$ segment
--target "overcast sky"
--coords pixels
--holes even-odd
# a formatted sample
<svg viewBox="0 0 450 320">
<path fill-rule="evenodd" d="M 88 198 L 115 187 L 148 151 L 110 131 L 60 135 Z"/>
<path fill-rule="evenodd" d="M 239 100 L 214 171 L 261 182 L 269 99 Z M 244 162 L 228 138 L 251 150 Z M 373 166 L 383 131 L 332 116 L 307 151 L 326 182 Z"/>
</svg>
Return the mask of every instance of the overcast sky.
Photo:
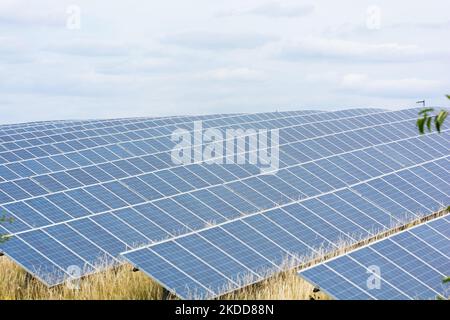
<svg viewBox="0 0 450 320">
<path fill-rule="evenodd" d="M 55 119 L 94 118 L 216 113 L 304 109 L 339 109 L 353 107 L 381 107 L 395 109 L 411 106 L 419 99 L 425 98 L 430 105 L 449 105 L 443 95 L 450 92 L 450 4 L 448 0 L 402 1 L 279 1 L 233 0 L 220 1 L 204 0 L 127 1 L 85 0 L 0 0 L 0 123 L 8 123 Z"/>
</svg>

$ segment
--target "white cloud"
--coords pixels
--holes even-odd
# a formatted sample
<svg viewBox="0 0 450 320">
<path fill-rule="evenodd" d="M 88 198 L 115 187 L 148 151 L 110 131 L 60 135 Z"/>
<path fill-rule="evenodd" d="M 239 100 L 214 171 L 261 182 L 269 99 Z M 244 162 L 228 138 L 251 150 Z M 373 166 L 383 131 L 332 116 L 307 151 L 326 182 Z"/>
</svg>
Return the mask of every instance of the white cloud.
<svg viewBox="0 0 450 320">
<path fill-rule="evenodd" d="M 123 1 L 89 0 L 0 0 L 0 106 L 3 121 L 16 122 L 56 117 L 60 118 L 163 115 L 186 113 L 190 114 L 236 111 L 246 112 L 274 110 L 275 105 L 281 109 L 310 108 L 339 108 L 345 106 L 397 106 L 416 101 L 417 96 L 428 95 L 427 103 L 446 105 L 450 102 L 444 96 L 450 88 L 448 77 L 450 43 L 445 41 L 448 30 L 447 0 L 433 0 L 412 5 L 405 0 L 379 2 L 383 14 L 381 30 L 368 30 L 365 25 L 367 3 L 354 1 L 240 0 L 217 1 L 201 0 L 190 2 L 175 0 L 165 2 L 134 0 Z M 79 5 L 82 11 L 82 26 L 80 30 L 66 29 L 67 8 L 69 4 Z M 238 15 L 218 19 L 216 12 L 225 12 Z"/>
<path fill-rule="evenodd" d="M 115 41 L 102 41 L 86 39 L 76 39 L 68 41 L 63 41 L 56 43 L 50 44 L 44 47 L 44 50 L 51 52 L 69 55 L 92 57 L 121 56 L 126 56 L 130 54 L 133 50 L 133 46 L 129 44 Z"/>
<path fill-rule="evenodd" d="M 446 88 L 445 84 L 441 81 L 411 77 L 407 78 L 391 79 L 375 79 L 370 77 L 366 74 L 351 73 L 343 76 L 339 83 L 339 89 L 356 94 L 385 97 L 408 98 L 412 99 L 443 94 Z"/>
<path fill-rule="evenodd" d="M 23 42 L 14 38 L 10 37 L 0 37 L 0 64 L 12 64 L 32 62 L 35 59 L 30 51 L 30 47 Z"/>
<path fill-rule="evenodd" d="M 237 81 L 242 80 L 246 81 L 255 80 L 260 80 L 264 79 L 264 73 L 261 71 L 249 68 L 221 68 L 217 69 L 208 71 L 201 76 L 201 78 L 213 80 L 217 80 L 221 81 L 228 80 L 235 80 Z"/>
<path fill-rule="evenodd" d="M 277 50 L 276 55 L 280 58 L 289 60 L 310 59 L 319 59 L 346 60 L 350 63 L 361 61 L 374 62 L 407 62 L 438 58 L 450 58 L 450 51 L 438 51 L 425 48 L 412 44 L 400 44 L 395 42 L 369 43 L 336 39 L 308 37 L 297 41 L 285 42 Z"/>
<path fill-rule="evenodd" d="M 278 18 L 282 17 L 286 18 L 301 17 L 309 15 L 314 12 L 314 6 L 309 4 L 305 4 L 301 5 L 297 4 L 284 5 L 279 2 L 269 2 L 252 8 L 246 9 L 236 9 L 228 11 L 220 12 L 216 15 L 220 17 L 225 17 L 247 15 L 257 15 L 267 17 L 274 17 Z"/>
<path fill-rule="evenodd" d="M 2 0 L 0 4 L 0 24 L 15 26 L 19 27 L 42 26 L 48 27 L 59 26 L 64 27 L 67 16 L 66 13 L 66 8 L 67 4 L 65 5 L 66 0 L 56 2 L 47 0 L 42 0 L 33 3 L 29 1 L 21 0 Z"/>
<path fill-rule="evenodd" d="M 386 27 L 390 28 L 394 28 L 401 29 L 410 30 L 413 28 L 421 29 L 425 29 L 436 30 L 434 31 L 449 29 L 450 27 L 450 20 L 447 20 L 443 21 L 428 21 L 430 22 L 425 21 L 421 22 L 419 21 L 411 22 L 395 23 Z"/>
<path fill-rule="evenodd" d="M 199 32 L 188 32 L 171 34 L 161 37 L 161 43 L 194 49 L 208 50 L 209 51 L 220 50 L 251 49 L 260 47 L 272 41 L 277 41 L 279 37 L 261 34 L 237 33 L 223 33 L 198 31 Z"/>
<path fill-rule="evenodd" d="M 21 51 L 20 50 L 25 48 L 25 46 L 22 42 L 18 41 L 17 40 L 10 37 L 1 37 L 0 35 L 0 55 L 5 54 L 17 54 Z"/>
</svg>

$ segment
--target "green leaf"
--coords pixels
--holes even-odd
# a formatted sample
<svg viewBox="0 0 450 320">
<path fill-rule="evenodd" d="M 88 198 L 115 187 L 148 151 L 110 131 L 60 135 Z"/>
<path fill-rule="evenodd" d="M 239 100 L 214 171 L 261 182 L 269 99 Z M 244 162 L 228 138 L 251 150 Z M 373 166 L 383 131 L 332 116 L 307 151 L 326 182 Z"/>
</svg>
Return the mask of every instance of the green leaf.
<svg viewBox="0 0 450 320">
<path fill-rule="evenodd" d="M 447 98 L 450 99 L 450 95 L 446 95 Z"/>
<path fill-rule="evenodd" d="M 443 279 L 443 283 L 450 283 L 450 277 L 447 277 Z"/>
<path fill-rule="evenodd" d="M 431 132 L 431 125 L 432 117 L 428 117 L 426 121 L 426 125 L 428 129 L 429 132 Z"/>
<path fill-rule="evenodd" d="M 444 122 L 448 115 L 448 111 L 444 110 L 441 110 L 437 116 L 439 122 L 441 126 L 442 126 Z"/>
<path fill-rule="evenodd" d="M 425 108 L 421 110 L 420 110 L 418 114 L 420 115 L 425 114 L 429 112 L 433 112 L 434 110 L 434 108 Z"/>
<path fill-rule="evenodd" d="M 426 118 L 421 118 L 417 119 L 417 126 L 420 133 L 420 134 L 424 134 L 424 127 Z"/>
<path fill-rule="evenodd" d="M 10 223 L 14 222 L 14 218 L 11 217 L 9 218 L 8 219 L 6 215 L 2 215 L 1 217 L 0 215 L 0 223 L 6 222 Z"/>
<path fill-rule="evenodd" d="M 436 129 L 440 134 L 441 125 L 439 121 L 438 122 L 438 117 L 433 118 L 435 119 L 435 122 L 434 120 Z"/>
<path fill-rule="evenodd" d="M 7 218 L 6 215 L 2 215 L 1 217 L 0 215 L 0 223 L 8 222 L 11 223 L 14 221 L 13 218 Z M 6 235 L 0 234 L 0 244 L 5 242 L 11 238 L 11 236 L 10 235 Z"/>
</svg>

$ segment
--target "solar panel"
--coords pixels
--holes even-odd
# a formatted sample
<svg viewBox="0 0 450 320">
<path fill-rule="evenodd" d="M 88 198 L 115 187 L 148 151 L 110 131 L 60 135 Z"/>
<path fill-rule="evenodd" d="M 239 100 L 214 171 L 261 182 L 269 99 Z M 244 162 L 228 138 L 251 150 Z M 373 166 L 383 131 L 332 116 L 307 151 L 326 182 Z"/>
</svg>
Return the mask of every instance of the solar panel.
<svg viewBox="0 0 450 320">
<path fill-rule="evenodd" d="M 80 267 L 80 277 L 106 268 L 103 258 L 111 265 L 121 264 L 124 257 L 181 297 L 209 298 L 259 280 L 280 269 L 279 265 L 287 256 L 296 261 L 324 245 L 332 247 L 340 240 L 351 241 L 435 210 L 449 199 L 448 176 L 448 133 L 418 136 L 413 126 L 418 110 L 389 111 L 372 109 L 359 109 L 318 114 L 313 111 L 152 119 L 133 119 L 44 124 L 49 128 L 9 127 L 0 136 L 0 145 L 8 150 L 0 153 L 0 198 L 1 210 L 15 219 L 14 223 L 0 226 L 14 237 L 0 246 L 3 252 L 48 285 L 60 284 L 70 277 L 68 270 L 75 266 Z M 276 174 L 265 175 L 256 164 L 242 164 L 211 165 L 200 162 L 174 165 L 169 154 L 176 144 L 169 138 L 173 130 L 181 128 L 192 131 L 196 120 L 203 120 L 203 128 L 280 129 L 280 165 Z M 384 187 L 398 191 L 389 203 Z M 18 148 L 20 141 L 27 141 L 31 146 Z M 437 181 L 431 185 L 424 180 L 431 176 Z M 421 145 L 411 153 L 408 149 Z M 248 155 L 243 148 L 236 151 Z M 424 187 L 419 190 L 415 186 L 419 183 Z M 148 248 L 136 249 L 151 244 Z"/>
<path fill-rule="evenodd" d="M 443 278 L 447 276 L 450 269 L 450 219 L 448 215 L 420 225 L 333 259 L 299 272 L 300 276 L 315 285 L 335 299 L 435 299 L 439 297 L 448 297 L 450 287 L 442 283 Z"/>
<path fill-rule="evenodd" d="M 305 261 L 310 257 L 335 249 L 341 241 L 348 244 L 372 236 L 381 231 L 418 217 L 420 212 L 424 214 L 433 212 L 441 206 L 437 200 L 431 199 L 421 211 L 411 211 L 404 207 L 389 207 L 384 203 L 388 198 L 390 190 L 374 189 L 363 196 L 356 191 L 362 186 L 368 186 L 367 181 L 351 186 L 310 199 L 299 201 L 295 203 L 247 216 L 243 218 L 225 222 L 217 226 L 125 253 L 125 258 L 178 295 L 183 298 L 212 298 L 248 284 L 261 280 L 279 271 L 285 261 L 289 262 L 288 269 Z M 416 203 L 415 210 L 420 205 L 414 201 L 426 195 L 409 184 L 410 188 L 402 197 L 396 197 L 396 201 L 404 199 Z M 179 278 L 164 277 L 165 281 L 159 279 L 161 271 L 176 268 L 184 274 L 182 285 L 178 285 Z M 407 181 L 399 177 L 399 172 L 374 180 L 385 186 L 386 181 L 393 179 L 393 186 L 398 187 Z M 230 274 L 228 263 L 245 266 L 239 281 L 234 281 L 238 274 Z M 371 193 L 380 194 L 380 199 L 371 199 Z M 414 175 L 415 168 L 403 169 Z M 416 175 L 414 182 L 426 184 L 424 180 L 418 180 Z M 448 198 L 448 186 L 446 195 L 441 199 Z M 233 282 L 239 284 L 230 287 Z M 211 274 L 215 274 L 214 278 L 210 279 Z"/>
<path fill-rule="evenodd" d="M 97 222 L 89 219 L 83 224 L 76 220 L 92 215 L 102 214 L 113 219 L 120 211 L 112 213 L 112 209 L 157 199 L 166 196 L 167 192 L 176 193 L 178 189 L 156 177 L 158 171 L 174 167 L 167 157 L 174 144 L 169 137 L 171 132 L 177 128 L 192 129 L 192 121 L 202 120 L 205 128 L 218 126 L 225 118 L 233 126 L 249 126 L 256 122 L 268 122 L 288 117 L 301 124 L 305 115 L 316 114 L 317 111 L 278 113 L 271 116 L 267 114 L 246 115 L 218 115 L 171 118 L 149 119 L 61 122 L 39 123 L 31 125 L 3 126 L 0 136 L 1 145 L 5 151 L 0 153 L 0 198 L 2 211 L 14 219 L 14 223 L 0 227 L 6 232 L 16 236 L 1 249 L 37 276 L 41 273 L 48 279 L 44 266 L 50 261 L 43 247 L 38 250 L 21 238 L 21 234 L 32 230 L 44 238 L 63 223 L 70 227 L 78 225 L 82 228 L 87 225 L 89 229 L 75 230 L 79 238 L 88 236 L 90 245 L 102 251 L 104 257 L 114 252 L 114 261 L 118 262 L 118 253 L 132 245 Z M 146 215 L 153 206 L 149 206 L 138 207 L 132 211 L 146 221 L 147 242 L 170 235 Z M 26 248 L 42 261 L 43 266 L 33 261 L 29 263 L 15 246 Z M 95 244 L 89 231 L 97 228 L 106 235 Z M 55 258 L 51 261 L 52 269 L 65 276 L 64 262 L 55 263 Z M 186 169 L 182 176 L 191 181 L 197 176 L 191 170 L 201 170 L 191 165 L 191 169 Z M 164 212 L 154 220 L 162 222 L 173 220 Z M 46 281 L 49 285 L 60 283 L 64 277 L 54 277 Z M 98 255 L 83 259 L 87 265 L 99 259 Z M 68 248 L 61 240 L 56 239 L 56 249 Z M 207 169 L 200 172 L 207 178 L 215 175 Z M 114 248 L 103 242 L 114 238 Z M 71 147 L 70 152 L 62 148 L 61 143 Z M 136 230 L 143 224 L 140 220 L 140 225 L 127 227 Z M 69 248 L 72 254 L 77 255 L 77 248 Z M 23 148 L 18 144 L 25 141 L 29 144 Z M 217 176 L 215 183 L 223 182 Z"/>
</svg>

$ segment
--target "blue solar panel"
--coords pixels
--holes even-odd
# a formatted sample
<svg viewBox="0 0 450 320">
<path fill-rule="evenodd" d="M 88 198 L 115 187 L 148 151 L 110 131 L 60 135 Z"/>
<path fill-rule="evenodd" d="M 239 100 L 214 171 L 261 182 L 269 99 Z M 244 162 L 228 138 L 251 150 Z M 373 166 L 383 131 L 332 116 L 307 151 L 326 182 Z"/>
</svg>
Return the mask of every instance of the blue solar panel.
<svg viewBox="0 0 450 320">
<path fill-rule="evenodd" d="M 354 240 L 404 221 L 432 211 L 450 197 L 447 179 L 439 171 L 448 164 L 448 133 L 420 136 L 412 129 L 418 110 L 389 111 L 370 109 L 360 109 L 325 113 L 318 119 L 315 112 L 284 112 L 247 115 L 221 115 L 198 117 L 153 118 L 39 123 L 32 125 L 0 127 L 0 145 L 7 149 L 1 156 L 0 175 L 5 181 L 0 182 L 0 206 L 17 222 L 3 226 L 14 237 L 1 246 L 1 250 L 50 285 L 58 284 L 68 277 L 67 264 L 63 253 L 50 257 L 49 247 L 38 247 L 26 239 L 28 233 L 50 238 L 76 258 L 69 260 L 84 270 L 86 265 L 98 268 L 98 261 L 105 257 L 112 264 L 122 263 L 121 253 L 154 243 L 144 254 L 158 259 L 157 265 L 167 260 L 162 251 L 156 255 L 156 246 L 178 241 L 197 247 L 195 241 L 182 238 L 205 239 L 212 247 L 219 247 L 223 255 L 212 255 L 200 265 L 205 267 L 214 266 L 212 274 L 221 275 L 210 283 L 190 274 L 180 266 L 169 266 L 199 288 L 183 285 L 198 297 L 211 297 L 224 293 L 223 280 L 232 280 L 232 288 L 245 283 L 238 282 L 234 272 L 249 274 L 247 282 L 259 280 L 280 269 L 277 265 L 287 258 L 297 261 L 299 256 L 312 253 L 321 245 L 332 247 L 340 240 Z M 172 131 L 179 128 L 193 131 L 195 120 L 203 120 L 203 128 L 280 128 L 280 162 L 278 172 L 265 176 L 255 164 L 206 164 L 202 162 L 181 165 L 173 163 L 170 155 L 175 143 L 169 139 Z M 401 188 L 401 193 L 388 205 L 384 200 L 388 195 L 379 190 L 376 198 L 369 198 L 361 194 L 368 188 L 379 186 Z M 140 268 L 171 289 L 178 288 L 179 283 L 169 284 L 167 279 L 181 280 L 168 274 L 162 280 L 137 263 Z M 124 257 L 133 262 L 146 260 L 132 251 Z M 227 270 L 219 270 L 225 256 L 232 259 Z M 34 256 L 32 269 L 25 251 L 15 247 L 27 248 Z M 414 158 L 407 149 L 416 144 L 429 146 L 414 151 Z M 417 197 L 425 199 L 412 205 L 404 201 Z M 430 176 L 436 177 L 438 184 L 424 182 Z M 86 253 L 81 253 L 73 242 L 83 246 Z M 375 137 L 386 131 L 391 131 L 380 140 Z M 316 211 L 330 208 L 323 217 Z M 386 119 L 396 121 L 395 125 L 385 125 Z M 92 273 L 93 269 L 86 268 L 80 275 Z M 27 141 L 31 146 L 19 146 L 20 141 Z M 419 190 L 413 186 L 418 183 L 426 187 Z M 193 255 L 194 261 L 203 260 L 202 256 Z M 56 269 L 56 277 L 46 273 Z M 247 240 L 249 233 L 258 241 Z M 187 297 L 187 292 L 177 292 L 180 296 Z M 188 264 L 190 255 L 186 254 L 182 252 Z M 222 244 L 214 238 L 224 238 Z M 177 242 L 175 248 L 185 248 Z M 429 155 L 431 150 L 441 150 L 433 154 Z M 33 156 L 22 154 L 26 150 Z M 43 259 L 41 269 L 38 260 Z"/>
<path fill-rule="evenodd" d="M 450 220 L 448 215 L 420 225 L 331 260 L 299 272 L 300 276 L 314 284 L 335 299 L 435 299 L 439 297 L 447 297 L 450 287 L 442 283 L 443 278 L 447 276 L 450 269 L 450 237 L 441 230 L 450 230 Z"/>
</svg>

